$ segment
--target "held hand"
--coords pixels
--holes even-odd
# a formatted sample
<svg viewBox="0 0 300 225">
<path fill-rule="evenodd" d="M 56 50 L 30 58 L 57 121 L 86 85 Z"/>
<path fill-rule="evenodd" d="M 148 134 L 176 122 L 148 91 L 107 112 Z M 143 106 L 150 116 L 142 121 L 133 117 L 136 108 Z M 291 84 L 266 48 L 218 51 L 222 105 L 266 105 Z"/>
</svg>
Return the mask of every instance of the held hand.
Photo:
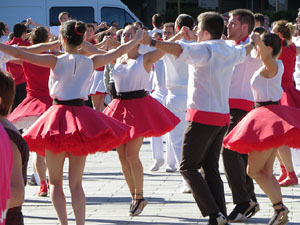
<svg viewBox="0 0 300 225">
<path fill-rule="evenodd" d="M 141 42 L 142 44 L 146 45 L 150 45 L 152 39 L 149 35 L 148 32 L 144 31 L 143 32 L 143 38 Z"/>
<path fill-rule="evenodd" d="M 255 45 L 256 46 L 261 40 L 260 35 L 261 34 L 252 32 L 250 36 L 251 41 L 253 41 Z"/>
</svg>

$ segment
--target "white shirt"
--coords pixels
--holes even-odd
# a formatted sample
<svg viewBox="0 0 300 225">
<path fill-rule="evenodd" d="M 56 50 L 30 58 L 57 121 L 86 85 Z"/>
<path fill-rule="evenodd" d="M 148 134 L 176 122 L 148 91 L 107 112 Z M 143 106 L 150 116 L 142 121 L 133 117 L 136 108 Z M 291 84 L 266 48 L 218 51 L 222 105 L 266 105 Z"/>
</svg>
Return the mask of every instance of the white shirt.
<svg viewBox="0 0 300 225">
<path fill-rule="evenodd" d="M 93 70 L 93 61 L 89 58 L 85 56 L 78 54 L 72 54 L 66 53 L 57 57 L 57 62 L 55 68 L 51 71 L 49 81 L 49 88 L 50 96 L 54 99 L 63 100 L 82 99 L 87 100 L 89 92 L 90 80 L 92 76 Z"/>
<path fill-rule="evenodd" d="M 164 64 L 162 60 L 158 60 L 154 65 L 154 69 L 153 84 L 154 93 L 162 96 L 162 98 L 166 96 L 167 95 L 167 91 L 165 81 L 165 68 Z"/>
<path fill-rule="evenodd" d="M 166 73 L 166 88 L 169 90 L 177 90 L 182 89 L 186 90 L 187 89 L 189 74 L 189 65 L 184 61 L 170 54 L 165 54 L 162 59 L 163 59 L 165 67 Z M 192 43 L 183 39 L 181 41 L 185 43 Z"/>
<path fill-rule="evenodd" d="M 227 41 L 221 40 L 210 40 L 199 43 L 191 43 L 177 42 L 182 46 L 183 50 L 179 57 L 179 58 L 192 66 L 189 76 L 190 76 L 188 83 L 188 96 L 187 109 L 194 109 L 208 112 L 229 113 L 229 105 L 228 101 L 229 95 L 229 88 L 232 76 L 233 68 L 236 65 L 243 62 L 246 57 L 246 49 L 242 46 L 235 46 Z"/>
<path fill-rule="evenodd" d="M 153 33 L 157 32 L 163 34 L 163 29 L 153 28 L 153 30 L 149 30 L 148 32 L 150 37 L 151 36 L 152 38 Z"/>
<path fill-rule="evenodd" d="M 242 63 L 235 66 L 233 72 L 232 78 L 230 86 L 229 96 L 230 100 L 230 108 L 236 108 L 243 109 L 249 112 L 252 108 L 254 99 L 253 100 L 253 95 L 251 89 L 250 81 L 253 75 L 262 65 L 262 61 L 252 54 L 255 52 L 253 50 L 246 58 L 246 60 Z M 243 99 L 250 102 L 250 108 L 246 106 L 246 109 L 243 104 L 244 103 Z M 249 42 L 249 37 L 245 42 L 241 43 L 243 45 Z"/>
<path fill-rule="evenodd" d="M 300 92 L 300 56 L 299 54 L 296 58 L 295 70 L 294 74 L 293 74 L 296 85 L 296 87 Z M 300 36 L 298 36 L 295 40 L 295 45 L 298 47 L 300 47 Z"/>
<path fill-rule="evenodd" d="M 284 67 L 282 61 L 278 60 L 277 59 L 278 70 L 277 74 L 274 77 L 270 78 L 266 78 L 260 75 L 261 69 L 257 71 L 256 71 L 251 80 L 251 86 L 255 102 L 263 102 L 274 101 L 272 102 L 278 101 L 282 98 L 283 90 L 281 86 L 281 81 L 284 70 Z"/>
<path fill-rule="evenodd" d="M 1 51 L 0 52 L 0 69 L 3 69 L 1 70 L 6 71 L 6 62 L 10 61 L 11 60 L 15 60 L 15 58 Z M 17 47 L 17 45 L 13 45 L 11 46 Z"/>
<path fill-rule="evenodd" d="M 127 92 L 140 90 L 147 89 L 149 85 L 149 83 L 150 73 L 147 72 L 144 67 L 143 59 L 144 55 L 140 55 L 136 60 L 130 60 L 125 64 L 121 64 L 118 60 L 114 67 L 112 74 L 117 92 Z"/>
</svg>

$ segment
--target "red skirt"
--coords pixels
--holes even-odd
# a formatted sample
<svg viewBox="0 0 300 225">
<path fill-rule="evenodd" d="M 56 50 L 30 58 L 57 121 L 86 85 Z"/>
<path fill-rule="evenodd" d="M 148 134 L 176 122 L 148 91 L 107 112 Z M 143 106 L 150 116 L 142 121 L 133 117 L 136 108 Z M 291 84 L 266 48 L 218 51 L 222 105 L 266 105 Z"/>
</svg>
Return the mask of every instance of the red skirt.
<svg viewBox="0 0 300 225">
<path fill-rule="evenodd" d="M 125 100 L 115 99 L 105 108 L 104 113 L 109 116 L 114 118 L 128 125 L 132 126 L 130 133 L 130 137 L 133 139 L 140 136 L 147 137 L 155 136 L 158 137 L 172 130 L 181 120 L 160 103 L 149 95 L 145 96 L 146 97 Z"/>
<path fill-rule="evenodd" d="M 249 112 L 235 127 L 224 139 L 223 144 L 226 148 L 245 154 L 254 151 L 263 151 L 272 148 L 277 148 L 284 145 L 296 148 L 300 148 L 300 110 L 297 108 L 279 105 L 269 105 L 257 108 Z"/>
<path fill-rule="evenodd" d="M 292 84 L 290 85 L 284 85 L 283 88 L 284 91 L 282 97 L 279 104 L 284 105 L 299 108 L 300 110 L 300 91 L 296 89 L 294 85 Z"/>
<path fill-rule="evenodd" d="M 31 151 L 34 151 L 42 155 L 45 155 L 45 149 L 50 150 L 54 153 L 68 152 L 78 156 L 91 154 L 97 152 L 106 152 L 122 144 L 126 143 L 129 139 L 129 133 L 130 127 L 118 121 L 92 109 L 86 106 L 52 105 L 23 135 L 28 144 Z"/>
<path fill-rule="evenodd" d="M 31 96 L 27 96 L 14 110 L 8 117 L 8 120 L 14 124 L 18 129 L 22 129 L 30 127 L 51 105 L 52 107 L 52 101 L 53 101 L 50 96 L 37 96 L 39 97 Z"/>
</svg>

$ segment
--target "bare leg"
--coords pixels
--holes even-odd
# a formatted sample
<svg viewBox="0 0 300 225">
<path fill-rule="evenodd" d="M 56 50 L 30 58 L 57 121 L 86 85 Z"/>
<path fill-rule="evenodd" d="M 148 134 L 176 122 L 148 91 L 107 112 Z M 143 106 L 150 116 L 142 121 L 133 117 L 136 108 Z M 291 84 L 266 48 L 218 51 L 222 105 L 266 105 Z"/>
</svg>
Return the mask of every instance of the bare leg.
<svg viewBox="0 0 300 225">
<path fill-rule="evenodd" d="M 63 167 L 66 155 L 66 153 L 65 152 L 58 154 L 54 154 L 50 151 L 46 149 L 46 161 L 49 173 L 50 187 L 50 193 L 51 199 L 57 214 L 59 221 L 61 225 L 67 225 L 68 223 L 67 219 L 66 204 L 65 196 L 63 190 L 62 183 L 63 185 Z"/>
<path fill-rule="evenodd" d="M 291 151 L 288 146 L 282 146 L 278 148 L 278 154 L 277 152 L 278 159 L 281 165 L 284 165 L 285 169 L 286 167 L 287 172 L 293 172 L 294 170 L 292 159 Z"/>
<path fill-rule="evenodd" d="M 76 224 L 79 225 L 84 225 L 85 223 L 85 195 L 82 186 L 82 178 L 85 165 L 86 157 L 87 156 L 75 156 L 71 154 L 69 154 L 69 185 L 71 193 L 72 201 L 72 205 L 74 212 L 76 220 Z"/>
<path fill-rule="evenodd" d="M 40 180 L 41 181 L 45 181 L 46 179 L 46 174 L 47 168 L 45 160 L 45 156 L 44 158 L 43 156 L 36 153 L 36 156 L 34 162 L 35 168 L 37 173 Z"/>
<path fill-rule="evenodd" d="M 281 201 L 282 201 L 282 196 L 280 187 L 278 182 L 275 178 L 273 174 L 273 166 L 276 155 L 276 149 L 269 149 L 271 150 L 260 152 L 254 151 L 250 153 L 249 152 L 248 161 L 248 175 L 256 181 L 257 183 L 269 198 L 271 200 L 272 204 L 275 204 Z"/>
<path fill-rule="evenodd" d="M 95 95 L 92 95 L 91 97 L 94 109 L 97 111 L 98 111 L 102 112 L 104 108 L 104 102 L 105 94 L 99 94 Z"/>
</svg>

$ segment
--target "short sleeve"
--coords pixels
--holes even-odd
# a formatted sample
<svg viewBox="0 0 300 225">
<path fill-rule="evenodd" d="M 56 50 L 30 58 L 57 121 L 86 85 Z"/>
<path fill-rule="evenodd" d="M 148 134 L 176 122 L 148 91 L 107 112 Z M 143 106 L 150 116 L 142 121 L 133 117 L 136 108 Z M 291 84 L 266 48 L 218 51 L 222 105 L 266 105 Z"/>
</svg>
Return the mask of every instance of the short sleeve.
<svg viewBox="0 0 300 225">
<path fill-rule="evenodd" d="M 246 50 L 244 46 L 242 45 L 237 45 L 239 46 L 235 46 L 235 63 L 236 61 L 235 65 L 238 64 L 243 63 L 245 60 L 247 55 L 246 54 Z"/>
<path fill-rule="evenodd" d="M 182 51 L 178 58 L 179 59 L 189 64 L 195 65 L 197 66 L 201 66 L 206 64 L 209 63 L 209 62 L 211 58 L 211 52 L 208 45 L 204 43 L 185 43 L 182 41 L 176 41 L 176 43 L 180 44 L 182 48 Z"/>
</svg>

